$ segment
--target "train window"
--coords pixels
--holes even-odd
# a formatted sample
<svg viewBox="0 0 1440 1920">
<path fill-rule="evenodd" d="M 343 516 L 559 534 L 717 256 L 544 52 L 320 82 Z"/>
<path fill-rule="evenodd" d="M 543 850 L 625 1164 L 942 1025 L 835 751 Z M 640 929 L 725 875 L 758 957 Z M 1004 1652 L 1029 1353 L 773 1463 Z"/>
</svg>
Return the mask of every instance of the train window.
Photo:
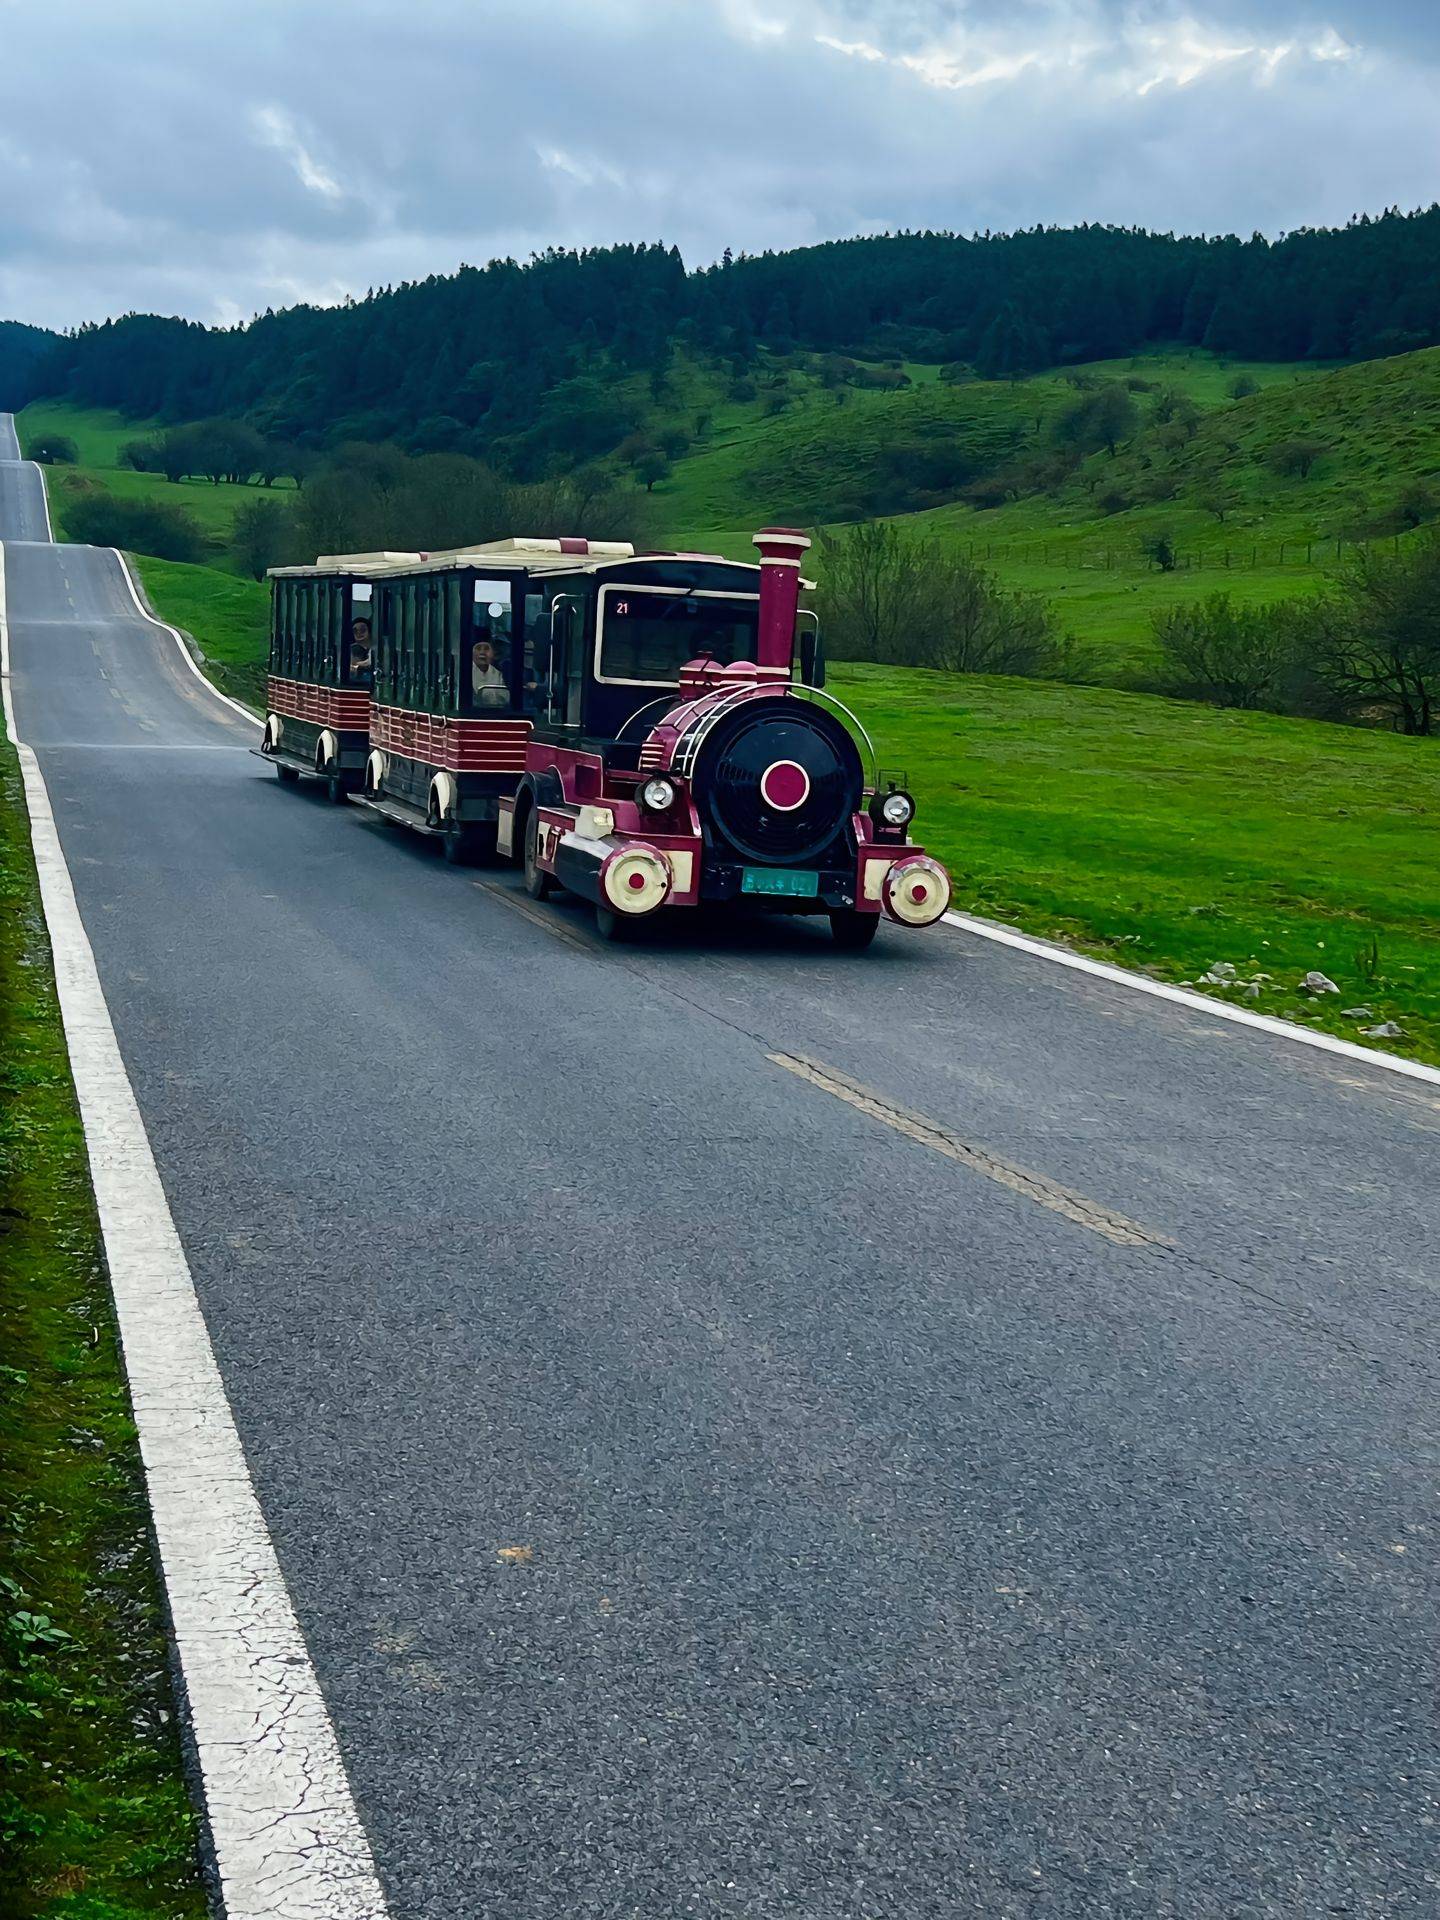
<svg viewBox="0 0 1440 1920">
<path fill-rule="evenodd" d="M 414 677 L 412 705 L 422 707 L 430 705 L 434 650 L 432 634 L 433 624 L 433 599 L 431 589 L 431 581 L 427 578 L 415 586 Z"/>
<path fill-rule="evenodd" d="M 350 684 L 363 687 L 373 684 L 374 650 L 374 611 L 372 586 L 367 582 L 356 582 L 351 586 L 349 631 L 344 637 L 345 677 Z"/>
<path fill-rule="evenodd" d="M 472 615 L 468 683 L 469 703 L 475 711 L 506 710 L 512 705 L 511 670 L 511 636 L 512 630 L 511 583 L 508 579 L 478 578 L 472 583 Z"/>
<path fill-rule="evenodd" d="M 619 585 L 602 589 L 595 677 L 603 682 L 664 686 L 677 684 L 681 668 L 691 659 L 707 657 L 723 665 L 755 657 L 759 599 L 687 591 L 633 590 Z"/>
<path fill-rule="evenodd" d="M 395 672 L 397 704 L 410 707 L 412 700 L 414 613 L 414 582 L 404 581 L 396 589 L 396 620 Z"/>
<path fill-rule="evenodd" d="M 273 590 L 272 606 L 271 671 L 282 678 L 285 673 L 285 645 L 287 629 L 286 611 L 289 581 L 277 581 Z"/>
<path fill-rule="evenodd" d="M 550 649 L 548 632 L 543 623 L 543 595 L 535 593 L 526 595 L 524 603 L 524 649 L 522 667 L 522 702 L 524 710 L 531 713 L 544 713 L 548 704 L 550 689 Z"/>
</svg>

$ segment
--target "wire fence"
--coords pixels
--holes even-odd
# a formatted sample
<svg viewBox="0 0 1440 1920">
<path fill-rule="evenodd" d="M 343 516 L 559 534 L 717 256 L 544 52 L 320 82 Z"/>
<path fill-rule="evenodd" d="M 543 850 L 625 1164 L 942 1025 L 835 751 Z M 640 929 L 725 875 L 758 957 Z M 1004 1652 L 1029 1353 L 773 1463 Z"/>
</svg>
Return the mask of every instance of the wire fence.
<svg viewBox="0 0 1440 1920">
<path fill-rule="evenodd" d="M 1172 548 L 1168 565 L 1136 544 L 1128 547 L 1082 547 L 1063 544 L 996 542 L 969 542 L 966 549 L 970 560 L 1099 572 L 1152 570 L 1168 572 L 1258 570 L 1265 568 L 1322 568 L 1336 566 L 1348 552 L 1384 545 L 1400 551 L 1401 535 L 1369 540 L 1330 537 L 1191 548 Z"/>
</svg>

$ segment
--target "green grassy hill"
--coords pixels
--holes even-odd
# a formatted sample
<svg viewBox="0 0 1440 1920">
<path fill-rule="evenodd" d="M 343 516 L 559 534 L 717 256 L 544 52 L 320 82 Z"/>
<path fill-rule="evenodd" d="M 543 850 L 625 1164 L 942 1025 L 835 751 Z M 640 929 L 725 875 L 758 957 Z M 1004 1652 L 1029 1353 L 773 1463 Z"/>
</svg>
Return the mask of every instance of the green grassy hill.
<svg viewBox="0 0 1440 1920">
<path fill-rule="evenodd" d="M 1155 610 L 1222 589 L 1247 603 L 1265 602 L 1318 588 L 1348 541 L 1403 536 L 1401 509 L 1434 488 L 1440 512 L 1440 349 L 1339 369 L 1227 364 L 1199 352 L 1148 355 L 1015 382 L 913 387 L 898 393 L 848 392 L 844 406 L 808 380 L 783 414 L 733 417 L 679 461 L 653 495 L 669 537 L 741 554 L 754 525 L 768 516 L 820 523 L 847 501 L 883 507 L 883 487 L 899 466 L 948 457 L 983 468 L 1045 448 L 1060 413 L 1093 381 L 1136 382 L 1141 428 L 1116 454 L 1094 453 L 1061 485 L 982 510 L 952 500 L 900 516 L 905 528 L 957 544 L 1012 585 L 1042 593 L 1056 605 L 1067 627 L 1090 645 L 1101 677 L 1121 685 L 1142 683 L 1156 668 L 1150 625 Z M 1166 388 L 1186 396 L 1201 410 L 1190 438 L 1181 441 L 1153 416 Z M 1281 473 L 1274 464 L 1287 443 L 1309 439 L 1324 448 L 1307 475 Z M 1168 534 L 1180 559 L 1175 572 L 1162 572 L 1144 555 L 1145 542 Z M 1260 389 L 1245 399 L 1229 398 L 1238 380 Z"/>
<path fill-rule="evenodd" d="M 56 433 L 70 437 L 80 455 L 77 465 L 51 467 L 47 475 L 52 517 L 63 533 L 68 504 L 99 487 L 118 497 L 161 501 L 191 513 L 211 543 L 217 563 L 223 564 L 236 509 L 246 501 L 269 494 L 283 496 L 292 483 L 280 479 L 271 489 L 190 479 L 172 483 L 160 475 L 137 472 L 119 464 L 119 448 L 127 441 L 149 437 L 160 425 L 153 421 L 129 421 L 110 410 L 78 408 L 66 402 L 34 401 L 17 416 L 17 429 L 23 453 L 43 434 Z"/>
</svg>

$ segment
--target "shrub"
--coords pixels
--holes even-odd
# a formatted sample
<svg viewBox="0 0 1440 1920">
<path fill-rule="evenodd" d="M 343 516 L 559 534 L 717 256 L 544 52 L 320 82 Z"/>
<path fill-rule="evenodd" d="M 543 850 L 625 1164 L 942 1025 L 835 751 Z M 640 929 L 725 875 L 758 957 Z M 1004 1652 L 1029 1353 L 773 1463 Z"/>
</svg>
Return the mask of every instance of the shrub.
<svg viewBox="0 0 1440 1920">
<path fill-rule="evenodd" d="M 205 557 L 207 541 L 199 525 L 188 511 L 167 502 L 122 499 L 100 490 L 67 504 L 64 510 L 65 528 L 73 540 L 97 546 L 118 547 L 163 559 L 194 563 Z"/>
<path fill-rule="evenodd" d="M 1169 609 L 1154 618 L 1154 633 L 1171 671 L 1169 690 L 1182 696 L 1201 699 L 1223 707 L 1254 709 L 1279 704 L 1295 652 L 1290 621 L 1280 610 L 1237 608 L 1227 595 L 1219 594 L 1200 602 Z"/>
<path fill-rule="evenodd" d="M 158 473 L 163 471 L 161 448 L 155 440 L 136 439 L 123 443 L 118 452 L 118 464 L 138 472 Z"/>
<path fill-rule="evenodd" d="M 1310 605 L 1295 611 L 1296 669 L 1313 708 L 1372 723 L 1379 721 L 1406 735 L 1431 736 L 1440 722 L 1440 536 L 1431 534 L 1393 554 L 1363 547 L 1352 559 L 1336 587 Z"/>
<path fill-rule="evenodd" d="M 1306 479 L 1318 461 L 1328 450 L 1326 444 L 1309 436 L 1295 436 L 1275 446 L 1268 455 L 1268 463 L 1275 472 L 1283 477 Z"/>
<path fill-rule="evenodd" d="M 29 459 L 44 465 L 68 464 L 73 465 L 78 463 L 78 450 L 74 441 L 66 435 L 55 433 L 47 433 L 36 438 L 30 443 Z"/>
<path fill-rule="evenodd" d="M 1051 609 L 1039 596 L 1002 591 L 988 572 L 932 540 L 908 538 L 891 524 L 871 521 L 819 539 L 817 608 L 828 649 L 835 657 L 964 672 L 1059 677 L 1072 669 L 1070 650 Z"/>
<path fill-rule="evenodd" d="M 1433 487 L 1419 479 L 1412 481 L 1403 488 L 1397 500 L 1395 511 L 1397 521 L 1402 528 L 1415 529 L 1440 517 L 1440 498 Z"/>
<path fill-rule="evenodd" d="M 1092 451 L 1104 448 L 1113 456 L 1119 443 L 1132 437 L 1141 422 L 1134 398 L 1119 383 L 1108 383 L 1064 408 L 1054 425 L 1054 436 L 1057 442 Z"/>
<path fill-rule="evenodd" d="M 240 570 L 257 580 L 263 579 L 270 567 L 283 563 L 292 553 L 295 536 L 290 514 L 280 501 L 272 499 L 246 501 L 236 513 L 232 534 L 232 551 Z"/>
</svg>

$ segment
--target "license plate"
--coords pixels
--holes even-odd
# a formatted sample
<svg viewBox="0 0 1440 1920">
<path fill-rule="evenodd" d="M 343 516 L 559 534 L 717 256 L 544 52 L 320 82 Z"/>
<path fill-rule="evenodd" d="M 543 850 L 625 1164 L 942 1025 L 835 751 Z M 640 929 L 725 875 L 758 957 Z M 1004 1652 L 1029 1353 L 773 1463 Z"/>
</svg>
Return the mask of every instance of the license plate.
<svg viewBox="0 0 1440 1920">
<path fill-rule="evenodd" d="M 745 868 L 743 872 L 741 889 L 743 894 L 795 897 L 815 897 L 819 891 L 819 873 L 814 871 Z"/>
</svg>

